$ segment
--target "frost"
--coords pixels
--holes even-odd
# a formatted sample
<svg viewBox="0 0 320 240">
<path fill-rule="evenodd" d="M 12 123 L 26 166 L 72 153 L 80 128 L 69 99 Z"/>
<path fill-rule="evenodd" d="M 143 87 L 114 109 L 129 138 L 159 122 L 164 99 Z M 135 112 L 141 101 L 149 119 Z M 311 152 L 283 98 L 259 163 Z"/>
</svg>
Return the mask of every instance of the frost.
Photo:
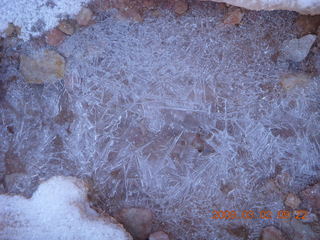
<svg viewBox="0 0 320 240">
<path fill-rule="evenodd" d="M 149 16 L 141 23 L 119 19 L 113 11 L 107 12 L 104 20 L 72 35 L 57 49 L 66 59 L 66 69 L 64 81 L 52 85 L 36 86 L 27 85 L 21 78 L 9 84 L 5 99 L 16 112 L 3 107 L 1 115 L 0 142 L 1 156 L 10 150 L 25 164 L 26 173 L 34 187 L 40 179 L 56 175 L 71 175 L 91 180 L 97 193 L 94 197 L 96 204 L 111 213 L 123 207 L 145 207 L 152 210 L 156 219 L 154 229 L 166 231 L 176 239 L 214 239 L 229 240 L 232 236 L 221 226 L 231 221 L 211 220 L 210 210 L 258 210 L 267 209 L 275 212 L 284 209 L 282 192 L 297 192 L 319 176 L 319 152 L 320 146 L 319 121 L 319 75 L 315 74 L 302 84 L 285 90 L 281 84 L 283 74 L 305 73 L 307 64 L 293 65 L 280 57 L 276 64 L 273 58 L 285 40 L 295 38 L 293 26 L 297 14 L 290 12 L 247 12 L 239 27 L 222 24 L 224 14 L 208 2 L 205 6 L 191 5 L 189 12 L 179 17 L 164 11 L 159 18 Z M 234 220 L 232 224 L 238 224 L 250 229 L 250 239 L 257 239 L 263 226 L 273 224 L 280 225 L 282 220 L 275 219 L 269 220 Z M 32 193 L 33 188 L 21 189 L 24 194 Z M 32 45 L 25 45 L 26 51 L 34 50 Z M 13 126 L 14 134 L 7 131 L 7 126 Z M 320 55 L 312 54 L 318 60 Z"/>
</svg>

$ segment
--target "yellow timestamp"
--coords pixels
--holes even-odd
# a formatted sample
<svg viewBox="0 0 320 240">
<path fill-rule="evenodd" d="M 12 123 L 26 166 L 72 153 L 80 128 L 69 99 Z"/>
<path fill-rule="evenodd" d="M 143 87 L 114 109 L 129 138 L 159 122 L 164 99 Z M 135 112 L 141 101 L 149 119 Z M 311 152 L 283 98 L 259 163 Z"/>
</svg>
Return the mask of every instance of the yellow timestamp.
<svg viewBox="0 0 320 240">
<path fill-rule="evenodd" d="M 289 219 L 293 217 L 299 220 L 303 220 L 307 217 L 308 211 L 304 210 L 295 210 L 291 212 L 292 211 L 284 210 L 280 210 L 275 213 L 270 210 L 263 210 L 256 212 L 252 210 L 234 211 L 236 210 L 212 210 L 211 213 L 212 214 L 211 219 L 218 220 L 223 220 L 244 219 L 262 219 L 266 220 L 274 218 L 281 219 Z"/>
</svg>

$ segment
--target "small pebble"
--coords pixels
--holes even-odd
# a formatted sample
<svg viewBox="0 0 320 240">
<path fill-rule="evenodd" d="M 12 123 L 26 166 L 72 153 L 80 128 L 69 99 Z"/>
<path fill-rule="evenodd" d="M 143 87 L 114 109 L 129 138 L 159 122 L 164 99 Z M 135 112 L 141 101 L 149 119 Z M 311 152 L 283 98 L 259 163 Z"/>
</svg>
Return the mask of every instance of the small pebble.
<svg viewBox="0 0 320 240">
<path fill-rule="evenodd" d="M 277 228 L 273 226 L 267 226 L 269 227 L 265 227 L 262 231 L 261 238 L 259 239 L 264 240 L 286 240 L 286 239 L 281 231 Z"/>
<path fill-rule="evenodd" d="M 285 201 L 285 205 L 293 209 L 294 209 L 298 208 L 301 203 L 301 199 L 300 201 L 299 197 L 292 193 L 289 193 L 286 198 Z"/>
<path fill-rule="evenodd" d="M 83 7 L 76 17 L 77 23 L 81 26 L 85 26 L 89 25 L 91 19 L 93 15 L 93 13 L 90 8 Z"/>
<path fill-rule="evenodd" d="M 187 1 L 183 0 L 176 0 L 174 3 L 174 9 L 175 13 L 181 15 L 187 12 L 187 11 L 189 7 Z"/>
<path fill-rule="evenodd" d="M 304 73 L 297 73 L 295 74 L 288 74 L 281 76 L 280 83 L 283 88 L 287 90 L 289 90 L 300 86 L 300 87 L 310 82 L 310 76 Z"/>
<path fill-rule="evenodd" d="M 45 37 L 47 44 L 51 45 L 52 46 L 57 46 L 61 44 L 65 39 L 66 35 L 61 31 L 58 29 L 56 28 L 47 33 L 47 35 Z"/>
<path fill-rule="evenodd" d="M 169 238 L 168 234 L 162 231 L 157 231 L 159 232 L 155 232 L 151 234 L 150 235 L 148 239 L 149 240 L 169 240 Z"/>
<path fill-rule="evenodd" d="M 151 232 L 153 215 L 151 211 L 151 210 L 143 208 L 123 208 L 119 213 L 115 215 L 115 217 L 119 222 L 123 224 L 126 230 L 132 235 L 134 239 L 139 240 L 146 240 Z"/>
<path fill-rule="evenodd" d="M 70 23 L 67 21 L 62 21 L 59 25 L 59 27 L 58 25 L 59 30 L 68 35 L 72 35 L 74 32 L 74 26 Z"/>
<path fill-rule="evenodd" d="M 224 24 L 239 25 L 241 23 L 242 17 L 243 19 L 244 14 L 240 8 L 234 7 L 230 7 L 232 8 L 229 8 L 227 13 L 225 17 L 223 22 Z"/>
</svg>

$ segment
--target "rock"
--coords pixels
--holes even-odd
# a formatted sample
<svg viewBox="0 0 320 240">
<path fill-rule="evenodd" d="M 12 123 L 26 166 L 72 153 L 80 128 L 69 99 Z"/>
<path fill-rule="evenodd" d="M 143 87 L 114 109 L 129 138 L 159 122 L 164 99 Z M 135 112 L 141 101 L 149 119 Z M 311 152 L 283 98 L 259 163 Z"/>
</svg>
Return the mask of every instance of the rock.
<svg viewBox="0 0 320 240">
<path fill-rule="evenodd" d="M 273 226 L 267 226 L 269 227 L 265 227 L 262 231 L 261 238 L 259 239 L 264 240 L 286 240 L 286 239 L 281 231 L 277 228 Z"/>
<path fill-rule="evenodd" d="M 76 17 L 77 23 L 81 26 L 85 26 L 89 25 L 91 19 L 93 15 L 93 13 L 90 8 L 83 7 Z"/>
<path fill-rule="evenodd" d="M 281 86 L 285 89 L 288 90 L 289 90 L 296 87 L 302 86 L 310 82 L 310 76 L 304 73 L 298 73 L 296 74 L 288 74 L 281 76 L 280 81 Z"/>
<path fill-rule="evenodd" d="M 249 229 L 245 226 L 242 225 L 238 226 L 231 225 L 227 227 L 226 230 L 229 234 L 234 236 L 238 238 L 244 239 L 248 239 L 249 235 Z"/>
<path fill-rule="evenodd" d="M 300 15 L 297 19 L 295 23 L 296 26 L 298 30 L 302 36 L 308 34 L 315 34 L 317 33 L 317 29 L 320 25 L 320 15 L 313 16 L 305 15 Z"/>
<path fill-rule="evenodd" d="M 58 26 L 59 30 L 68 35 L 72 35 L 73 34 L 75 30 L 73 25 L 70 22 L 66 21 L 62 21 Z"/>
<path fill-rule="evenodd" d="M 319 183 L 307 188 L 300 193 L 300 196 L 301 194 L 303 204 L 307 206 L 307 208 L 319 216 L 320 216 L 320 183 Z"/>
<path fill-rule="evenodd" d="M 284 45 L 282 49 L 282 52 L 284 56 L 287 60 L 290 60 L 296 62 L 300 62 L 304 60 L 307 56 L 311 48 L 317 37 L 317 36 L 312 34 L 308 34 L 298 39 L 294 39 L 284 42 Z"/>
<path fill-rule="evenodd" d="M 63 57 L 58 53 L 54 51 L 50 50 L 46 50 L 44 51 L 40 51 L 35 53 L 31 56 L 21 55 L 20 60 L 20 70 L 25 79 L 28 83 L 39 84 L 48 83 L 52 83 L 58 81 L 64 77 L 65 65 L 65 61 Z"/>
<path fill-rule="evenodd" d="M 7 37 L 11 37 L 18 36 L 21 32 L 21 28 L 17 26 L 13 25 L 15 24 L 10 23 L 5 31 L 5 33 Z"/>
<path fill-rule="evenodd" d="M 38 188 L 30 199 L 19 196 L 0 195 L 0 206 L 6 206 L 0 208 L 1 229 L 0 234 L 0 239 L 13 239 L 17 240 L 34 239 L 64 239 L 66 240 L 77 239 L 108 240 L 108 239 L 127 240 L 132 240 L 132 237 L 116 221 L 106 214 L 100 216 L 95 210 L 90 207 L 87 196 L 88 192 L 88 188 L 86 184 L 80 180 L 75 178 L 58 176 L 60 177 L 54 177 L 40 184 Z"/>
<path fill-rule="evenodd" d="M 185 11 L 186 13 L 189 7 L 188 4 L 186 0 L 175 0 L 174 5 L 174 9 L 175 13 L 181 15 L 185 13 Z"/>
<path fill-rule="evenodd" d="M 123 208 L 115 217 L 119 222 L 123 224 L 126 230 L 132 235 L 134 239 L 140 240 L 144 240 L 148 237 L 151 232 L 152 224 L 152 218 L 153 218 L 151 210 L 143 208 Z"/>
<path fill-rule="evenodd" d="M 229 8 L 227 13 L 223 21 L 224 24 L 238 25 L 240 24 L 242 19 L 244 15 L 244 14 L 240 8 L 234 7 L 230 7 L 232 8 Z"/>
<path fill-rule="evenodd" d="M 143 0 L 142 4 L 144 8 L 150 9 L 154 9 L 156 6 L 156 1 L 154 0 Z"/>
<path fill-rule="evenodd" d="M 55 28 L 46 34 L 45 39 L 46 39 L 46 43 L 52 46 L 57 46 L 61 44 L 65 39 L 66 35 L 61 31 L 59 29 Z"/>
<path fill-rule="evenodd" d="M 301 202 L 301 199 L 300 201 L 299 197 L 292 193 L 289 193 L 286 198 L 285 201 L 285 205 L 293 209 L 294 209 L 298 208 Z"/>
<path fill-rule="evenodd" d="M 148 240 L 169 240 L 169 237 L 167 233 L 166 235 L 166 233 L 162 231 L 157 231 L 159 232 L 155 232 L 151 234 L 150 233 Z"/>
</svg>

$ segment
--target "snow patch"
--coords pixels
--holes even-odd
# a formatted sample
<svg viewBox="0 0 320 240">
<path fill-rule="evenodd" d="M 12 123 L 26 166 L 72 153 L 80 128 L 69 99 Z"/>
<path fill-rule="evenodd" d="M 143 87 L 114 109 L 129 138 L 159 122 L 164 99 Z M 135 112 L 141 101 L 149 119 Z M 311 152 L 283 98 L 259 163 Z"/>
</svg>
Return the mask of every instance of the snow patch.
<svg viewBox="0 0 320 240">
<path fill-rule="evenodd" d="M 41 35 L 44 31 L 48 31 L 58 25 L 60 19 L 67 16 L 73 16 L 78 13 L 81 9 L 82 5 L 90 1 L 88 0 L 20 0 L 2 0 L 0 6 L 0 32 L 2 32 L 7 28 L 9 23 L 12 23 L 17 26 L 21 27 L 21 33 L 20 37 L 25 40 L 27 40 L 32 36 L 37 36 Z"/>
<path fill-rule="evenodd" d="M 33 240 L 54 239 L 62 239 L 67 240 L 71 239 L 114 240 L 118 240 L 133 239 L 125 231 L 121 225 L 115 223 L 115 220 L 105 217 L 99 217 L 98 213 L 90 208 L 87 198 L 87 189 L 83 182 L 75 178 L 67 177 L 54 177 L 42 183 L 31 199 L 27 199 L 20 196 L 14 196 L 0 195 L 0 239 L 14 240 L 25 239 Z"/>
</svg>

